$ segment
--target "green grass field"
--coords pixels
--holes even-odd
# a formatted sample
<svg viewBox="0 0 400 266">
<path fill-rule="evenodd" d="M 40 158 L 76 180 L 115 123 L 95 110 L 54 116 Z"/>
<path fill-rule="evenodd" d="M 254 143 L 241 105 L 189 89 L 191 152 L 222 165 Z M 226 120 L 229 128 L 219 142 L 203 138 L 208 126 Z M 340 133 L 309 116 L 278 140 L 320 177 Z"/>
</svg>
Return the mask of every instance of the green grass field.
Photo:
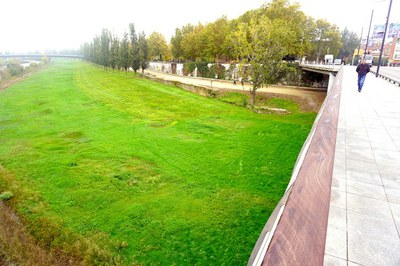
<svg viewBox="0 0 400 266">
<path fill-rule="evenodd" d="M 28 229 L 44 246 L 84 258 L 87 264 L 103 263 L 174 265 L 245 265 L 264 224 L 285 190 L 298 154 L 315 118 L 315 113 L 293 113 L 289 115 L 256 114 L 250 110 L 144 79 L 106 71 L 85 62 L 54 61 L 49 67 L 0 93 L 0 191 L 10 190 L 15 196 L 10 202 L 26 221 Z"/>
</svg>

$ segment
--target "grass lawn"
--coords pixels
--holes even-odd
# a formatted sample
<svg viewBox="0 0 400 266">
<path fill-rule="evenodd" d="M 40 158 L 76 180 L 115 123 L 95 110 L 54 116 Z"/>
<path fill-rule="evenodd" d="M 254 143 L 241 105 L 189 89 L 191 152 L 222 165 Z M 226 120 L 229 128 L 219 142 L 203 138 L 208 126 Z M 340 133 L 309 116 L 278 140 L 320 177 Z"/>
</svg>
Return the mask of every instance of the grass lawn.
<svg viewBox="0 0 400 266">
<path fill-rule="evenodd" d="M 39 239 L 41 244 L 52 249 L 60 248 L 70 254 L 83 257 L 87 264 L 107 263 L 126 264 L 131 263 L 172 265 L 245 265 L 263 226 L 286 188 L 294 163 L 315 118 L 315 113 L 293 113 L 289 115 L 259 114 L 212 98 L 208 98 L 128 74 L 106 71 L 84 62 L 62 60 L 54 62 L 46 69 L 0 93 L 0 192 L 10 190 L 15 196 L 10 202 L 25 220 L 31 233 Z"/>
</svg>

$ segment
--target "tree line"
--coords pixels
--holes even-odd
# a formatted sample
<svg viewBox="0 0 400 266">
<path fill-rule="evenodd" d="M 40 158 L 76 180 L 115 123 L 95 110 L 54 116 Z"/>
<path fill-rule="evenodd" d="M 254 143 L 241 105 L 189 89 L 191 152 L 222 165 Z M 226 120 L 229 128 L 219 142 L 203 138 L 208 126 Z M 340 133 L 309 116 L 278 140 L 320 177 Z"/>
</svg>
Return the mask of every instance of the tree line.
<svg viewBox="0 0 400 266">
<path fill-rule="evenodd" d="M 154 31 L 147 39 L 143 32 L 137 36 L 133 24 L 129 24 L 129 35 L 125 32 L 121 40 L 105 28 L 101 35 L 94 38 L 92 43 L 83 45 L 84 56 L 90 61 L 108 67 L 128 70 L 130 66 L 135 72 L 140 68 L 144 70 L 147 66 L 148 60 L 167 60 L 196 62 L 201 65 L 205 62 L 215 63 L 226 62 L 239 64 L 239 71 L 236 75 L 251 81 L 253 85 L 251 102 L 254 104 L 256 90 L 261 87 L 276 83 L 293 74 L 297 70 L 289 62 L 304 58 L 309 61 L 322 61 L 325 54 L 332 54 L 343 59 L 350 58 L 359 42 L 356 34 L 345 29 L 341 34 L 337 26 L 323 20 L 316 20 L 304 14 L 300 9 L 300 4 L 292 4 L 287 0 L 274 0 L 257 9 L 248 11 L 236 19 L 228 20 L 225 15 L 213 22 L 204 25 L 200 22 L 196 25 L 188 24 L 180 28 L 177 28 L 168 45 L 163 35 Z"/>
<path fill-rule="evenodd" d="M 87 60 L 113 68 L 120 66 L 125 69 L 129 67 L 128 62 L 132 62 L 132 68 L 137 70 L 138 58 L 143 57 L 142 61 L 151 60 L 161 60 L 166 61 L 173 60 L 207 62 L 233 61 L 238 62 L 248 58 L 255 51 L 250 51 L 251 45 L 254 40 L 252 34 L 257 31 L 269 31 L 269 37 L 280 31 L 285 34 L 285 38 L 280 39 L 281 51 L 285 50 L 287 59 L 300 59 L 304 57 L 309 61 L 322 61 L 325 54 L 333 54 L 336 58 L 347 59 L 351 57 L 359 42 L 358 35 L 345 29 L 341 33 L 337 26 L 323 20 L 316 20 L 304 14 L 300 9 L 300 4 L 290 5 L 289 0 L 274 0 L 270 4 L 266 4 L 257 9 L 246 12 L 237 19 L 228 20 L 225 15 L 213 22 L 206 24 L 199 23 L 195 25 L 189 24 L 176 29 L 168 45 L 162 33 L 154 32 L 147 37 L 144 32 L 136 34 L 134 24 L 129 24 L 129 33 L 125 32 L 122 38 L 120 38 L 107 29 L 103 29 L 101 35 L 94 38 L 92 42 L 83 45 L 83 52 Z M 265 24 L 257 22 L 269 20 L 277 30 L 266 29 Z M 137 51 L 141 51 L 141 55 L 137 55 Z M 126 54 L 131 58 L 123 58 Z"/>
<path fill-rule="evenodd" d="M 101 35 L 93 38 L 92 42 L 83 44 L 82 50 L 85 59 L 96 64 L 101 65 L 108 68 L 128 71 L 131 67 L 135 73 L 141 68 L 143 72 L 147 68 L 149 59 L 149 45 L 145 34 L 143 31 L 137 34 L 133 23 L 129 23 L 129 33 L 125 32 L 121 38 L 107 29 L 103 29 Z"/>
<path fill-rule="evenodd" d="M 237 19 L 229 20 L 224 16 L 211 23 L 204 25 L 200 23 L 196 25 L 189 24 L 175 30 L 175 34 L 171 39 L 171 56 L 175 59 L 195 61 L 218 62 L 227 61 L 239 64 L 239 76 L 248 80 L 252 83 L 251 104 L 254 105 L 256 90 L 262 86 L 266 86 L 277 83 L 292 77 L 296 77 L 299 70 L 296 66 L 290 63 L 297 59 L 305 58 L 309 61 L 322 61 L 325 54 L 332 54 L 343 59 L 351 57 L 359 41 L 356 34 L 345 29 L 342 35 L 337 26 L 323 20 L 316 20 L 304 14 L 297 3 L 292 5 L 288 0 L 274 0 L 258 9 L 247 11 Z"/>
<path fill-rule="evenodd" d="M 300 9 L 300 4 L 291 4 L 286 0 L 275 0 L 270 3 L 264 5 L 258 9 L 248 11 L 236 19 L 229 20 L 224 16 L 211 23 L 205 24 L 200 23 L 196 25 L 188 24 L 176 30 L 170 42 L 170 51 L 164 49 L 163 57 L 183 60 L 216 62 L 217 61 L 239 61 L 246 59 L 254 53 L 255 34 L 265 34 L 266 39 L 276 38 L 276 42 L 288 58 L 300 59 L 304 57 L 310 61 L 322 61 L 325 54 L 332 54 L 341 58 L 347 58 L 352 54 L 358 42 L 357 35 L 346 30 L 341 33 L 338 27 L 324 20 L 316 20 L 304 14 Z M 344 32 L 345 39 L 341 39 Z"/>
</svg>

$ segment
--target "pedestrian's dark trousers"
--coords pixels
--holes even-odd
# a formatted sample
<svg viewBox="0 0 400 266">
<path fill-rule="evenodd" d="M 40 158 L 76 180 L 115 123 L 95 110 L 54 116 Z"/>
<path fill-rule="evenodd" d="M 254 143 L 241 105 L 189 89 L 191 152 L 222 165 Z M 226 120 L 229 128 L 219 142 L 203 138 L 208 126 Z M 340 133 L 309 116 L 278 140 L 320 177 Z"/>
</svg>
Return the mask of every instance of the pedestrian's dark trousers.
<svg viewBox="0 0 400 266">
<path fill-rule="evenodd" d="M 364 83 L 366 76 L 367 75 L 358 75 L 358 90 L 361 91 L 364 84 Z"/>
</svg>

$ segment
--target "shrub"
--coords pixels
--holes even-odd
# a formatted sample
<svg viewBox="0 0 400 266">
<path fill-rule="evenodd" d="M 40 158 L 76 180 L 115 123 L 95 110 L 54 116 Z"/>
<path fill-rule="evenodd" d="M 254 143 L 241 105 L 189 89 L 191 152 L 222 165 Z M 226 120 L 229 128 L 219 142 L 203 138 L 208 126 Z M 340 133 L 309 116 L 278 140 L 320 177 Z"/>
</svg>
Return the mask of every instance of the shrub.
<svg viewBox="0 0 400 266">
<path fill-rule="evenodd" d="M 184 63 L 183 67 L 183 71 L 184 75 L 192 74 L 196 67 L 196 63 L 194 62 L 186 62 L 188 63 Z"/>
<path fill-rule="evenodd" d="M 280 67 L 279 72 L 279 77 L 278 79 L 281 84 L 290 85 L 300 85 L 301 79 L 301 70 L 298 65 L 297 63 L 283 62 Z"/>
<path fill-rule="evenodd" d="M 219 64 L 215 66 L 216 70 L 216 73 L 218 77 L 216 78 L 221 79 L 225 79 L 226 75 L 226 71 L 225 67 L 221 64 Z"/>
<path fill-rule="evenodd" d="M 14 197 L 13 193 L 9 191 L 6 191 L 0 194 L 0 200 L 2 201 L 9 200 Z"/>
<path fill-rule="evenodd" d="M 196 64 L 198 71 L 198 75 L 202 77 L 210 77 L 210 70 L 208 66 L 208 63 L 206 62 L 197 62 Z"/>
<path fill-rule="evenodd" d="M 12 76 L 16 76 L 21 74 L 22 73 L 24 69 L 23 68 L 20 64 L 12 62 L 13 63 L 8 64 L 7 69 Z"/>
</svg>

